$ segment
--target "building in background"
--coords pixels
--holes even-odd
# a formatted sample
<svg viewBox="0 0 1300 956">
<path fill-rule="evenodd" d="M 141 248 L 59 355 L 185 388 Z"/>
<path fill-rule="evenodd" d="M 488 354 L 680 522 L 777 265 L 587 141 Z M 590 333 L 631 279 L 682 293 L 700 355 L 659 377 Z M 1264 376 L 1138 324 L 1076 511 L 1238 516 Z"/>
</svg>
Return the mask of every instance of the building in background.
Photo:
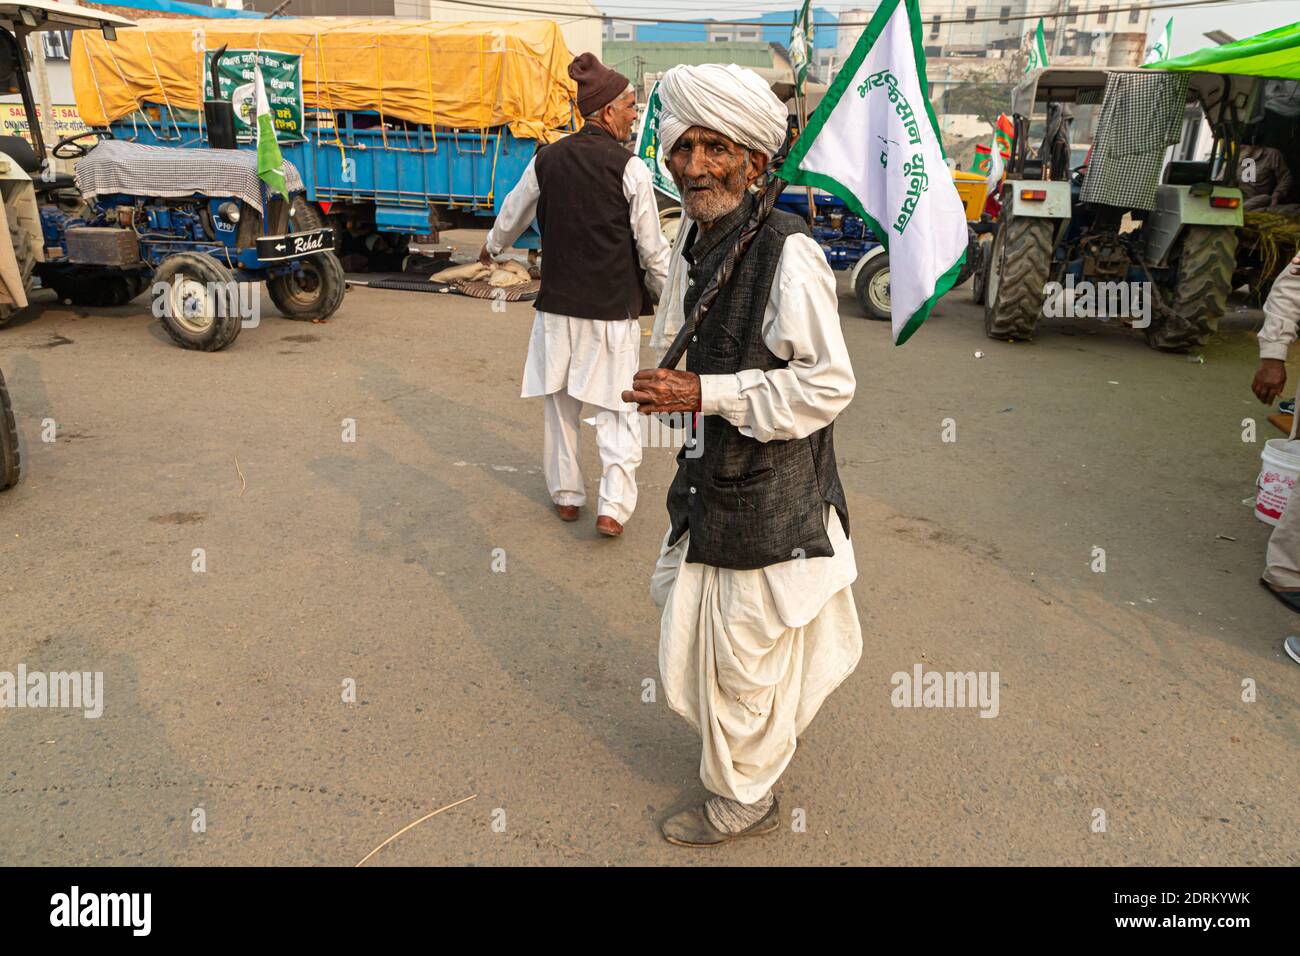
<svg viewBox="0 0 1300 956">
<path fill-rule="evenodd" d="M 603 60 L 605 64 L 629 77 L 637 90 L 639 100 L 643 103 L 654 80 L 673 66 L 684 64 L 693 65 L 714 62 L 734 63 L 752 69 L 770 82 L 793 82 L 793 69 L 781 45 L 759 41 L 693 41 L 671 42 L 618 41 L 605 43 Z"/>
<path fill-rule="evenodd" d="M 1028 45 L 1039 15 L 1043 14 L 1044 34 L 1051 66 L 1103 67 L 1140 65 L 1151 11 L 1129 10 L 1115 11 L 1121 0 L 1054 0 L 1046 4 L 1041 0 L 927 0 L 922 28 L 931 98 L 944 138 L 948 143 L 992 134 L 992 118 L 1009 104 L 1009 89 L 1022 78 Z"/>
</svg>

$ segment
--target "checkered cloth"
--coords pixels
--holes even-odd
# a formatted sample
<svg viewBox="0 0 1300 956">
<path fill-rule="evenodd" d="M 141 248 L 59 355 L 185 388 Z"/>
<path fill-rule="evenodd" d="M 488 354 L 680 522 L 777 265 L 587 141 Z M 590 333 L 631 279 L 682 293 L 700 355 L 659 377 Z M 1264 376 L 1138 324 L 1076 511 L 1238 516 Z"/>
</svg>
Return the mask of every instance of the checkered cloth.
<svg viewBox="0 0 1300 956">
<path fill-rule="evenodd" d="M 113 193 L 166 198 L 185 198 L 197 193 L 213 198 L 237 197 L 262 212 L 262 184 L 257 173 L 257 157 L 254 151 L 159 147 L 114 140 L 103 140 L 75 165 L 76 186 L 86 198 Z M 282 166 L 288 190 L 292 194 L 305 188 L 299 172 L 286 160 Z"/>
<path fill-rule="evenodd" d="M 1186 73 L 1151 72 L 1147 73 L 1116 73 L 1109 75 L 1098 122 L 1098 131 L 1080 198 L 1082 202 L 1150 210 L 1154 208 L 1156 192 L 1166 148 L 1179 140 L 1183 121 L 1189 77 Z"/>
</svg>

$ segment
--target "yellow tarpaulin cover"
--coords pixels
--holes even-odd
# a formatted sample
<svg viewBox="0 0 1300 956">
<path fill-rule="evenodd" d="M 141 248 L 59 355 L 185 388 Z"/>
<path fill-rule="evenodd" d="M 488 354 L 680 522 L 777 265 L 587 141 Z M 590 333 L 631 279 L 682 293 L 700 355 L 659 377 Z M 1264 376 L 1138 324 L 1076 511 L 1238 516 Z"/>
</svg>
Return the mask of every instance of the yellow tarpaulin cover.
<svg viewBox="0 0 1300 956">
<path fill-rule="evenodd" d="M 382 115 L 419 123 L 472 129 L 508 125 L 513 135 L 550 142 L 571 122 L 576 86 L 566 72 L 572 57 L 555 22 L 547 20 L 452 22 L 322 17 L 295 19 L 246 20 L 142 19 L 134 29 L 118 28 L 116 41 L 106 41 L 100 32 L 85 30 L 74 33 L 72 64 L 73 87 L 80 116 L 88 126 L 99 126 L 137 111 L 145 103 L 201 111 L 203 53 L 228 45 L 230 49 L 262 49 L 300 55 L 305 109 L 381 111 Z"/>
</svg>

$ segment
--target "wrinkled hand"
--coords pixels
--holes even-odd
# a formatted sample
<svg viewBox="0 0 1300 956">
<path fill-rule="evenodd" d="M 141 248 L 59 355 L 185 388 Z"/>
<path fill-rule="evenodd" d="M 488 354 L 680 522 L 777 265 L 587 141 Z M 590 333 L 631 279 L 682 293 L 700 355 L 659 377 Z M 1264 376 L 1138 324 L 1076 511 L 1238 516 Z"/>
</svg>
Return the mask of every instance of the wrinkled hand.
<svg viewBox="0 0 1300 956">
<path fill-rule="evenodd" d="M 1291 272 L 1296 275 L 1300 275 L 1300 253 L 1291 260 Z"/>
<path fill-rule="evenodd" d="M 1287 379 L 1287 375 L 1284 362 L 1278 359 L 1261 359 L 1259 368 L 1252 383 L 1252 390 L 1258 399 L 1265 404 L 1271 404 L 1281 394 Z"/>
<path fill-rule="evenodd" d="M 494 258 L 485 243 L 481 249 L 478 259 L 481 264 L 490 268 L 494 263 Z"/>
<path fill-rule="evenodd" d="M 683 371 L 657 368 L 639 370 L 634 376 L 632 389 L 621 392 L 623 401 L 636 403 L 641 414 L 681 412 L 694 412 L 700 408 L 701 387 L 699 376 L 695 373 Z"/>
</svg>

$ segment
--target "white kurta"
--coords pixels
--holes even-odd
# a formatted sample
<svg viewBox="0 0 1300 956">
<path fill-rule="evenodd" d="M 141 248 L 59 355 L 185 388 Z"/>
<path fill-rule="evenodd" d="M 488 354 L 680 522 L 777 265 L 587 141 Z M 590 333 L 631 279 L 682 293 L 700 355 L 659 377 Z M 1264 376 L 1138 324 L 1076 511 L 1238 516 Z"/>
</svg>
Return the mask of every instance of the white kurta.
<svg viewBox="0 0 1300 956">
<path fill-rule="evenodd" d="M 571 396 L 607 409 L 636 408 L 621 401 L 621 392 L 629 387 L 639 364 L 640 328 L 637 316 L 615 321 L 590 320 L 540 311 L 536 313 L 525 366 L 521 397 L 535 397 L 566 389 Z M 640 264 L 645 271 L 647 288 L 655 295 L 661 294 L 671 253 L 660 228 L 650 173 L 644 162 L 630 155 L 622 181 Z M 486 241 L 489 252 L 499 256 L 533 221 L 540 193 L 533 159 L 517 185 L 506 198 Z"/>
<path fill-rule="evenodd" d="M 597 444 L 602 466 L 599 513 L 625 524 L 636 504 L 635 471 L 641 460 L 640 432 L 637 428 L 635 406 L 620 399 L 640 366 L 641 329 L 637 316 L 611 321 L 573 317 L 538 310 L 535 314 L 523 376 L 521 397 L 545 397 L 543 465 L 549 493 L 556 504 L 582 506 L 586 501 L 584 482 L 578 462 L 578 435 L 583 401 L 611 413 L 596 416 Z M 644 162 L 631 155 L 622 175 L 623 193 L 628 202 L 630 223 L 641 267 L 645 270 L 647 287 L 656 295 L 662 292 L 670 251 L 661 231 L 650 173 Z M 540 193 L 534 161 L 530 161 L 519 183 L 507 196 L 485 243 L 490 253 L 498 256 L 533 222 Z"/>
<path fill-rule="evenodd" d="M 690 532 L 670 547 L 666 534 L 651 584 L 652 599 L 662 608 L 659 660 L 666 699 L 702 736 L 701 780 L 710 791 L 747 804 L 762 799 L 789 764 L 798 738 L 829 694 L 854 670 L 862 652 L 861 631 L 850 586 L 857 576 L 853 548 L 832 508 L 824 514 L 834 555 L 792 560 L 756 570 L 730 570 L 684 561 Z M 786 240 L 763 317 L 762 333 L 769 350 L 790 363 L 784 369 L 701 376 L 703 413 L 722 415 L 745 435 L 764 441 L 802 438 L 832 422 L 852 398 L 856 383 L 839 324 L 834 277 L 819 247 L 809 236 L 793 235 Z M 657 344 L 672 335 L 682 299 L 667 300 L 655 327 Z M 691 226 L 686 222 L 669 270 L 668 297 L 680 285 L 686 262 L 678 254 Z"/>
</svg>

